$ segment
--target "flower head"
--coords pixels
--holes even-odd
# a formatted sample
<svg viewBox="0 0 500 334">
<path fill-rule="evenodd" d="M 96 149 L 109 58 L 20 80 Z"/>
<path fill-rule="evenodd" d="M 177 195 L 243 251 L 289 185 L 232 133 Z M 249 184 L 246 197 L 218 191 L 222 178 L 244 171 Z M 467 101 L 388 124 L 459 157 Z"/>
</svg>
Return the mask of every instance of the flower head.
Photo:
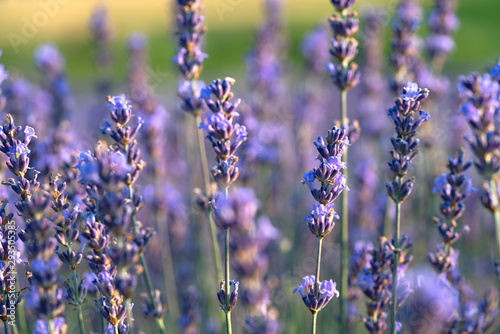
<svg viewBox="0 0 500 334">
<path fill-rule="evenodd" d="M 339 292 L 336 288 L 336 283 L 331 280 L 327 281 L 323 281 L 320 283 L 316 283 L 315 275 L 313 275 L 303 277 L 302 283 L 293 290 L 293 294 L 298 291 L 300 294 L 306 307 L 308 307 L 312 314 L 315 314 L 325 307 L 328 303 L 334 296 L 339 297 Z M 314 284 L 319 284 L 319 286 L 315 289 Z M 315 294 L 314 290 L 318 290 Z"/>
</svg>

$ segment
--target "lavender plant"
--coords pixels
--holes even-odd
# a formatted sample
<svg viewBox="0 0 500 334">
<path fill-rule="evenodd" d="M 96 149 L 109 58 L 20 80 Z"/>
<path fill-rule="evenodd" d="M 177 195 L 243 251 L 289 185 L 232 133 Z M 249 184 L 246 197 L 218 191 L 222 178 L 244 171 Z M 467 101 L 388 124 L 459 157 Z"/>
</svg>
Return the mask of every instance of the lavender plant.
<svg viewBox="0 0 500 334">
<path fill-rule="evenodd" d="M 11 115 L 6 116 L 7 123 L 0 127 L 0 151 L 7 156 L 8 160 L 6 164 L 9 170 L 15 177 L 1 183 L 8 185 L 19 198 L 15 205 L 17 210 L 22 216 L 25 223 L 25 229 L 19 231 L 18 236 L 25 245 L 29 264 L 27 275 L 30 286 L 30 290 L 26 297 L 26 304 L 33 310 L 37 317 L 37 326 L 45 327 L 47 331 L 53 333 L 65 333 L 66 324 L 63 317 L 65 306 L 63 291 L 59 286 L 58 270 L 60 263 L 53 253 L 57 242 L 53 235 L 53 224 L 48 218 L 48 209 L 50 205 L 50 200 L 43 190 L 41 185 L 37 180 L 37 171 L 30 180 L 27 175 L 30 161 L 30 151 L 28 147 L 35 134 L 34 129 L 28 126 L 24 130 L 24 140 L 17 139 L 23 127 L 16 127 Z"/>
<path fill-rule="evenodd" d="M 135 33 L 128 37 L 127 43 L 129 56 L 128 77 L 128 85 L 132 103 L 136 111 L 144 120 L 142 135 L 149 163 L 146 167 L 146 173 L 151 175 L 149 181 L 153 190 L 151 196 L 145 198 L 146 205 L 151 205 L 152 215 L 157 226 L 159 234 L 166 237 L 162 240 L 164 247 L 161 253 L 166 291 L 166 303 L 169 309 L 169 315 L 174 319 L 179 318 L 179 310 L 170 239 L 168 233 L 167 221 L 165 213 L 165 189 L 160 180 L 165 180 L 167 175 L 167 162 L 162 156 L 165 145 L 166 132 L 165 125 L 169 116 L 165 108 L 155 95 L 150 83 L 150 77 L 147 72 L 147 39 L 143 34 Z"/>
<path fill-rule="evenodd" d="M 230 89 L 236 80 L 227 77 L 224 80 L 218 79 L 202 89 L 200 97 L 212 113 L 206 116 L 205 120 L 199 126 L 208 133 L 207 138 L 211 143 L 215 153 L 217 165 L 210 170 L 218 186 L 224 190 L 225 196 L 219 194 L 214 203 L 214 215 L 219 225 L 224 229 L 225 249 L 225 280 L 220 281 L 220 289 L 217 295 L 222 309 L 225 313 L 226 319 L 226 330 L 228 334 L 232 333 L 231 312 L 237 301 L 239 282 L 230 279 L 230 227 L 236 224 L 235 217 L 227 214 L 227 208 L 234 199 L 229 199 L 228 187 L 239 177 L 239 170 L 236 165 L 238 158 L 234 153 L 247 138 L 246 127 L 232 121 L 238 114 L 236 110 L 241 101 L 239 99 L 234 102 L 230 101 L 234 96 Z M 233 291 L 229 292 L 232 285 Z"/>
<path fill-rule="evenodd" d="M 408 82 L 407 86 L 403 88 L 401 96 L 395 100 L 395 106 L 391 107 L 388 114 L 394 122 L 396 135 L 391 138 L 393 148 L 391 152 L 392 158 L 389 162 L 389 167 L 392 175 L 392 179 L 391 183 L 386 183 L 387 191 L 390 198 L 395 202 L 396 206 L 393 243 L 393 261 L 392 310 L 391 314 L 392 318 L 391 329 L 392 334 L 396 333 L 396 315 L 398 304 L 397 292 L 399 283 L 398 276 L 398 270 L 401 260 L 400 255 L 401 251 L 400 244 L 400 216 L 401 204 L 410 194 L 414 184 L 414 178 L 404 179 L 407 175 L 411 166 L 412 161 L 418 152 L 418 147 L 419 141 L 415 136 L 419 127 L 430 118 L 429 114 L 421 109 L 421 101 L 425 100 L 429 95 L 429 90 L 425 88 L 421 90 L 416 83 Z"/>
<path fill-rule="evenodd" d="M 103 296 L 97 302 L 101 312 L 115 332 L 127 332 L 132 325 L 132 316 L 130 300 L 137 284 L 137 275 L 142 272 L 146 285 L 148 300 L 144 302 L 143 310 L 146 316 L 152 318 L 157 322 L 160 332 L 165 332 L 163 321 L 164 310 L 158 292 L 153 289 L 144 255 L 144 251 L 154 233 L 151 228 L 144 228 L 135 217 L 143 205 L 142 196 L 136 192 L 134 185 L 145 165 L 142 158 L 136 137 L 143 123 L 140 117 L 134 127 L 130 123 L 132 116 L 132 109 L 130 103 L 123 95 L 108 98 L 111 117 L 115 124 L 114 129 L 108 121 L 101 130 L 113 139 L 114 143 L 110 148 L 99 147 L 94 154 L 87 152 L 82 153 L 78 167 L 82 174 L 82 182 L 86 187 L 89 198 L 86 205 L 90 208 L 90 217 L 94 217 L 105 226 L 87 221 L 87 237 L 93 241 L 93 253 L 88 259 L 94 263 L 91 267 L 97 275 L 96 285 L 105 287 L 99 289 Z M 116 236 L 116 242 L 112 244 L 104 237 L 100 236 L 105 227 Z M 121 305 L 124 298 L 128 306 Z M 118 311 L 121 317 L 114 318 Z M 106 265 L 109 259 L 113 265 Z M 130 322 L 123 322 L 127 316 Z"/>
<path fill-rule="evenodd" d="M 335 7 L 336 13 L 329 19 L 331 28 L 333 35 L 330 52 L 335 61 L 328 64 L 328 68 L 333 82 L 340 91 L 340 117 L 341 127 L 345 129 L 349 129 L 349 120 L 347 116 L 347 91 L 359 83 L 360 75 L 357 64 L 353 61 L 358 52 L 358 42 L 354 37 L 359 28 L 359 22 L 357 18 L 357 13 L 348 11 L 355 5 L 355 0 L 331 0 L 332 5 Z M 341 260 L 340 303 L 341 308 L 340 317 L 340 332 L 343 332 L 346 320 L 347 308 L 348 272 L 348 230 L 349 226 L 348 221 L 348 197 L 346 192 L 342 196 L 341 248 Z M 347 164 L 347 149 L 342 156 L 342 161 Z M 347 171 L 345 171 L 345 179 L 348 177 Z"/>
<path fill-rule="evenodd" d="M 464 99 L 464 103 L 460 106 L 460 112 L 465 116 L 472 131 L 472 135 L 468 135 L 465 137 L 475 157 L 474 164 L 478 172 L 485 181 L 481 186 L 479 193 L 482 205 L 494 215 L 496 235 L 497 257 L 496 267 L 498 266 L 500 255 L 500 210 L 499 200 L 498 181 L 500 169 L 500 135 L 498 122 L 499 98 L 500 84 L 494 79 L 488 74 L 481 75 L 478 73 L 473 73 L 465 77 L 460 77 L 458 86 L 461 97 Z M 495 76 L 495 71 L 491 74 Z"/>
<path fill-rule="evenodd" d="M 346 129 L 340 129 L 334 126 L 323 139 L 320 135 L 314 143 L 319 153 L 318 158 L 320 166 L 308 172 L 304 173 L 304 181 L 301 182 L 308 186 L 313 197 L 318 202 L 313 205 L 311 213 L 306 217 L 307 225 L 312 233 L 318 238 L 318 249 L 316 263 L 316 276 L 312 275 L 304 277 L 302 284 L 295 288 L 294 293 L 298 290 L 306 306 L 311 311 L 312 317 L 312 322 L 311 333 L 316 333 L 316 328 L 317 314 L 335 295 L 338 297 L 339 293 L 336 289 L 336 284 L 332 280 L 319 282 L 321 262 L 321 251 L 323 238 L 331 232 L 335 225 L 334 218 L 339 219 L 339 215 L 334 211 L 333 204 L 334 200 L 341 194 L 344 189 L 348 189 L 346 185 L 346 177 L 342 174 L 341 170 L 346 168 L 346 163 L 341 160 L 342 155 L 349 144 L 349 140 L 346 133 Z M 318 190 L 316 183 L 321 184 Z M 307 296 L 305 293 L 303 288 L 307 289 Z"/>
<path fill-rule="evenodd" d="M 201 94 L 201 89 L 206 85 L 201 81 L 197 81 L 202 70 L 204 59 L 209 56 L 202 51 L 203 36 L 206 32 L 202 11 L 201 0 L 177 0 L 178 12 L 176 17 L 178 30 L 176 34 L 179 50 L 176 56 L 173 60 L 177 65 L 182 75 L 183 80 L 179 86 L 178 94 L 182 101 L 182 108 L 185 112 L 194 117 L 196 126 L 201 123 L 202 103 L 200 100 Z M 202 129 L 197 127 L 196 132 L 202 172 L 204 197 L 212 201 L 213 197 L 209 176 L 209 169 Z M 210 239 L 214 264 L 216 283 L 222 276 L 222 269 L 220 252 L 217 240 L 215 223 L 210 212 L 206 210 L 206 214 L 209 222 Z M 210 205 L 205 204 L 201 207 L 208 209 Z M 190 130 L 186 128 L 188 134 Z"/>
<path fill-rule="evenodd" d="M 457 221 L 462 215 L 465 210 L 465 199 L 473 189 L 470 180 L 463 174 L 472 165 L 472 161 L 464 161 L 464 150 L 460 150 L 457 159 L 448 158 L 448 167 L 449 171 L 447 174 L 443 174 L 435 180 L 433 191 L 438 193 L 442 200 L 440 207 L 441 217 L 433 219 L 444 242 L 438 244 L 434 252 L 429 252 L 428 257 L 429 261 L 440 275 L 439 284 L 445 287 L 450 286 L 455 288 L 459 296 L 459 303 L 450 308 L 451 313 L 447 313 L 442 325 L 443 330 L 447 328 L 452 332 L 458 329 L 460 324 L 464 322 L 466 317 L 464 312 L 470 303 L 470 288 L 463 277 L 459 277 L 458 262 L 459 251 L 455 250 L 451 245 L 463 235 L 469 231 L 469 227 L 465 224 L 461 231 L 456 231 L 457 225 Z"/>
<path fill-rule="evenodd" d="M 442 200 L 440 207 L 441 217 L 433 219 L 436 225 L 443 241 L 434 252 L 429 252 L 428 257 L 429 261 L 435 268 L 438 273 L 445 273 L 453 270 L 457 264 L 458 253 L 451 245 L 459 239 L 463 234 L 468 232 L 469 228 L 466 224 L 461 230 L 457 231 L 457 221 L 462 215 L 465 210 L 465 199 L 473 190 L 471 180 L 463 174 L 472 165 L 472 161 L 464 161 L 464 151 L 460 150 L 456 159 L 448 158 L 448 167 L 449 171 L 447 174 L 443 174 L 435 180 L 433 191 L 438 193 Z"/>
</svg>

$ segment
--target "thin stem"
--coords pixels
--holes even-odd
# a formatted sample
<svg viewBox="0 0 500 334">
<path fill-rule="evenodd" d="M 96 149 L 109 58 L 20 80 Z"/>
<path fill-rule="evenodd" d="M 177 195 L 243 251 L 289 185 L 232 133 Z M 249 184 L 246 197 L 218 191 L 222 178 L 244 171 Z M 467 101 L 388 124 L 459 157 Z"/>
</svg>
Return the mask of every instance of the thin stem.
<svg viewBox="0 0 500 334">
<path fill-rule="evenodd" d="M 229 247 L 229 227 L 225 231 L 225 288 L 226 296 L 225 307 L 226 313 L 225 311 L 226 319 L 226 334 L 232 334 L 232 330 L 230 313 L 229 309 L 230 297 L 230 269 L 229 264 L 230 266 Z"/>
<path fill-rule="evenodd" d="M 312 334 L 316 334 L 316 327 L 317 317 L 317 313 L 316 313 L 312 315 L 312 321 L 311 332 Z"/>
<path fill-rule="evenodd" d="M 162 333 L 166 333 L 165 328 L 163 321 L 163 319 L 161 318 L 156 318 L 156 321 L 160 329 L 161 334 Z"/>
<path fill-rule="evenodd" d="M 222 270 L 221 257 L 216 234 L 216 228 L 215 223 L 211 214 L 208 210 L 207 214 L 209 222 L 210 235 L 212 252 L 213 257 L 215 266 L 216 276 L 216 282 L 218 282 L 222 276 Z M 197 128 L 197 132 L 198 145 L 201 161 L 202 173 L 204 186 L 205 190 L 205 194 L 207 197 L 210 196 L 210 183 L 208 173 L 208 165 L 205 146 L 202 130 Z M 196 124 L 200 124 L 200 115 L 196 115 L 195 120 Z"/>
<path fill-rule="evenodd" d="M 75 297 L 77 304 L 77 316 L 78 320 L 79 330 L 81 334 L 85 334 L 84 324 L 82 310 L 81 305 L 80 294 L 79 296 L 78 282 L 76 268 L 75 269 L 71 268 L 72 270 L 73 288 L 75 293 Z M 72 250 L 72 249 L 70 244 L 68 244 L 67 249 L 70 254 Z"/>
<path fill-rule="evenodd" d="M 17 325 L 16 324 L 12 326 L 12 333 L 14 334 L 18 334 Z"/>
<path fill-rule="evenodd" d="M 498 210 L 499 202 L 499 200 L 497 190 L 497 185 L 494 179 L 490 179 L 490 186 L 492 197 L 492 205 L 494 208 L 494 216 L 496 235 L 496 241 L 498 250 L 497 257 L 499 260 L 500 258 L 500 210 Z"/>
<path fill-rule="evenodd" d="M 7 321 L 6 320 L 2 323 L 4 323 L 4 328 L 5 334 L 9 334 L 9 330 Z"/>
<path fill-rule="evenodd" d="M 114 330 L 114 334 L 119 334 L 118 327 L 118 325 L 115 325 L 113 326 Z"/>
<path fill-rule="evenodd" d="M 347 310 L 348 275 L 348 197 L 347 191 L 343 191 L 341 195 L 342 205 L 341 234 L 341 269 L 340 292 L 340 323 L 339 325 L 340 333 L 344 333 L 346 324 Z M 342 128 L 348 128 L 347 109 L 347 90 L 343 89 L 341 92 L 340 109 L 341 107 L 341 124 Z M 348 156 L 347 146 L 342 157 L 342 162 L 347 163 Z M 343 173 L 348 180 L 348 170 L 346 168 Z"/>
<path fill-rule="evenodd" d="M 318 246 L 317 255 L 316 268 L 316 272 L 314 290 L 314 294 L 317 298 L 320 282 L 320 275 L 321 259 L 322 243 L 322 239 L 324 238 L 318 237 Z M 315 313 L 314 315 L 313 313 L 312 323 L 312 327 L 311 331 L 313 334 L 316 333 L 316 323 L 317 313 Z"/>
<path fill-rule="evenodd" d="M 80 298 L 79 293 L 77 277 L 76 268 L 72 270 L 74 285 L 75 295 L 77 303 L 78 303 L 77 308 L 77 313 L 79 329 L 81 334 L 85 334 L 83 317 Z"/>
<path fill-rule="evenodd" d="M 52 319 L 48 319 L 47 322 L 49 333 L 53 333 L 54 332 L 54 328 L 53 321 Z"/>
<path fill-rule="evenodd" d="M 130 299 L 126 299 L 126 307 L 128 322 L 129 328 L 129 332 L 133 334 L 134 332 L 135 334 L 134 327 L 134 322 L 132 321 L 133 317 L 133 311 L 131 305 L 131 301 Z"/>
<path fill-rule="evenodd" d="M 318 238 L 318 249 L 317 253 L 316 272 L 316 277 L 314 290 L 314 294 L 317 295 L 320 283 L 320 277 L 319 279 L 320 273 L 321 260 L 322 242 L 322 238 Z"/>
<path fill-rule="evenodd" d="M 392 315 L 391 324 L 391 334 L 396 334 L 396 322 L 397 300 L 397 296 L 398 268 L 400 252 L 399 246 L 400 224 L 400 216 L 401 202 L 398 196 L 398 200 L 396 204 L 395 228 L 394 239 L 394 250 L 393 269 L 392 292 L 392 304 L 391 317 Z M 401 178 L 398 178 L 398 193 L 401 188 Z"/>
<path fill-rule="evenodd" d="M 28 333 L 28 327 L 25 315 L 24 308 L 24 303 L 25 299 L 22 299 L 20 303 L 17 308 L 17 313 L 19 321 L 18 323 L 19 323 L 21 333 Z M 20 283 L 16 281 L 16 285 L 18 285 Z M 18 290 L 19 292 L 19 288 L 18 286 Z"/>
</svg>

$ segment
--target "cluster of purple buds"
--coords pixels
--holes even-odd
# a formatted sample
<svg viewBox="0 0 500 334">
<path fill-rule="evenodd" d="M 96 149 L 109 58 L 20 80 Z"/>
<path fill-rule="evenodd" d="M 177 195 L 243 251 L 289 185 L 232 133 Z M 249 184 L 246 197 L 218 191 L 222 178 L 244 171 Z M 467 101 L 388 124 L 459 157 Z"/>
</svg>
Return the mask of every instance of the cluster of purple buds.
<svg viewBox="0 0 500 334">
<path fill-rule="evenodd" d="M 388 163 L 393 179 L 391 183 L 386 183 L 388 194 L 396 203 L 400 203 L 404 201 L 411 192 L 414 183 L 414 179 L 403 180 L 409 171 L 413 158 L 417 155 L 419 140 L 415 138 L 418 129 L 422 124 L 430 119 L 430 115 L 421 109 L 421 102 L 429 96 L 429 89 L 419 89 L 416 83 L 409 82 L 406 87 L 403 88 L 401 96 L 395 100 L 395 106 L 391 107 L 388 114 L 394 122 L 396 135 L 391 138 L 393 148 L 391 152 L 392 158 Z"/>
<path fill-rule="evenodd" d="M 0 127 L 0 151 L 6 155 L 8 159 L 6 163 L 9 170 L 15 175 L 21 179 L 23 179 L 29 168 L 30 156 L 31 151 L 28 147 L 32 139 L 37 137 L 33 128 L 26 126 L 24 131 L 22 131 L 22 127 L 16 127 L 11 115 L 7 115 L 6 118 L 8 123 Z M 24 136 L 23 140 L 16 139 L 22 132 L 24 132 Z"/>
<path fill-rule="evenodd" d="M 498 122 L 496 119 L 500 105 L 499 100 L 500 85 L 496 78 L 492 77 L 488 74 L 481 75 L 477 73 L 473 73 L 465 77 L 460 77 L 458 87 L 460 94 L 465 101 L 460 108 L 460 112 L 465 116 L 473 132 L 473 136 L 465 136 L 476 158 L 475 163 L 476 168 L 483 178 L 489 181 L 499 173 L 500 169 L 500 136 Z M 491 196 L 482 196 L 483 205 L 490 210 L 495 210 L 491 206 Z M 485 189 L 488 193 L 497 189 Z M 490 75 L 495 75 L 495 68 Z"/>
<path fill-rule="evenodd" d="M 461 217 L 465 209 L 465 198 L 474 190 L 471 184 L 471 180 L 463 174 L 472 164 L 472 161 L 463 161 L 464 151 L 460 150 L 457 159 L 448 158 L 448 167 L 449 171 L 447 174 L 443 174 L 435 180 L 433 191 L 438 193 L 442 200 L 440 207 L 442 217 L 433 219 L 444 242 L 437 247 L 436 251 L 428 254 L 428 258 L 431 263 L 439 273 L 447 272 L 453 270 L 457 263 L 458 253 L 450 246 L 459 239 L 464 233 L 468 232 L 469 228 L 466 224 L 461 231 L 456 231 L 457 225 L 456 220 Z"/>
<path fill-rule="evenodd" d="M 217 295 L 220 305 L 220 309 L 224 311 L 226 313 L 231 312 L 236 303 L 238 298 L 239 282 L 232 280 L 230 282 L 230 287 L 233 287 L 232 291 L 228 292 L 226 292 L 225 287 L 225 282 L 223 279 L 220 283 L 220 289 L 217 293 Z M 226 311 L 226 297 L 227 293 L 230 293 L 228 309 Z"/>
<path fill-rule="evenodd" d="M 413 0 L 401 0 L 397 8 L 397 13 L 392 23 L 392 36 L 391 53 L 390 57 L 392 65 L 396 70 L 391 81 L 391 87 L 394 93 L 399 92 L 406 82 L 416 80 L 415 73 L 415 67 L 419 61 L 419 41 L 416 33 L 419 27 L 422 16 L 422 8 Z"/>
<path fill-rule="evenodd" d="M 325 280 L 320 283 L 316 293 L 315 294 L 315 289 L 316 279 L 314 275 L 304 276 L 302 283 L 293 290 L 294 294 L 297 290 L 301 296 L 306 307 L 310 310 L 313 315 L 317 313 L 326 306 L 329 302 L 334 296 L 339 297 L 339 291 L 336 290 L 336 283 L 331 280 L 327 281 Z"/>
<path fill-rule="evenodd" d="M 201 13 L 201 0 L 177 0 L 178 7 L 177 22 L 178 27 L 177 36 L 179 51 L 177 55 L 173 60 L 178 66 L 183 76 L 188 80 L 196 80 L 199 76 L 203 67 L 203 60 L 208 57 L 201 49 L 202 39 L 206 31 L 204 24 L 204 17 Z"/>
<path fill-rule="evenodd" d="M 459 22 L 456 15 L 456 0 L 436 0 L 428 19 L 428 25 L 431 32 L 427 39 L 426 44 L 428 54 L 431 62 L 436 67 L 442 67 L 449 55 L 453 50 L 455 46 L 452 35 L 457 28 L 458 28 Z"/>
<path fill-rule="evenodd" d="M 25 229 L 18 232 L 18 236 L 24 244 L 26 250 L 29 263 L 27 274 L 30 289 L 26 297 L 26 303 L 35 313 L 39 319 L 44 319 L 45 322 L 54 322 L 63 315 L 65 308 L 64 295 L 63 290 L 58 287 L 59 277 L 57 271 L 61 263 L 54 255 L 57 241 L 53 236 L 54 226 L 53 217 L 49 214 L 52 204 L 50 196 L 44 191 L 37 180 L 38 172 L 34 172 L 28 180 L 26 173 L 28 168 L 30 151 L 28 146 L 35 133 L 33 129 L 29 127 L 25 128 L 23 141 L 17 139 L 23 128 L 15 126 L 12 116 L 7 114 L 7 123 L 0 127 L 0 149 L 9 159 L 6 164 L 17 179 L 9 178 L 4 184 L 9 186 L 19 197 L 19 201 L 15 203 L 16 208 L 26 223 Z"/>
<path fill-rule="evenodd" d="M 308 186 L 313 197 L 318 203 L 314 204 L 311 213 L 306 218 L 307 224 L 311 232 L 321 239 L 328 234 L 329 234 L 335 225 L 333 221 L 334 218 L 339 219 L 338 215 L 333 208 L 333 202 L 340 194 L 345 189 L 349 190 L 346 185 L 346 179 L 341 170 L 346 168 L 346 164 L 341 161 L 342 154 L 348 145 L 350 144 L 345 129 L 343 130 L 334 126 L 325 138 L 319 136 L 316 142 L 314 143 L 319 153 L 318 159 L 320 162 L 320 166 L 308 172 L 304 173 L 304 179 L 302 183 Z M 316 188 L 319 181 L 320 188 Z"/>
<path fill-rule="evenodd" d="M 333 35 L 330 52 L 335 61 L 329 63 L 327 68 L 335 85 L 342 91 L 347 90 L 355 86 L 359 83 L 360 75 L 357 64 L 353 62 L 358 52 L 358 41 L 353 37 L 357 32 L 359 28 L 359 22 L 356 12 L 347 12 L 354 4 L 356 0 L 343 0 L 339 1 L 333 0 L 331 1 L 337 12 L 329 19 L 330 25 Z"/>
<path fill-rule="evenodd" d="M 200 99 L 203 99 L 206 105 L 212 113 L 207 115 L 204 121 L 200 124 L 199 128 L 203 129 L 208 133 L 207 138 L 211 143 L 216 155 L 217 166 L 212 168 L 212 173 L 217 184 L 224 190 L 228 187 L 239 177 L 239 171 L 236 165 L 238 158 L 235 154 L 237 150 L 243 142 L 247 140 L 247 134 L 246 127 L 234 122 L 234 118 L 240 115 L 235 111 L 240 103 L 239 99 L 234 102 L 230 101 L 233 96 L 231 88 L 235 81 L 233 78 L 225 78 L 224 80 L 218 79 L 211 84 L 202 89 Z"/>
<path fill-rule="evenodd" d="M 87 256 L 91 269 L 97 277 L 96 286 L 107 291 L 100 300 L 96 302 L 106 320 L 113 326 L 123 325 L 128 310 L 122 303 L 123 299 L 129 300 L 134 293 L 137 283 L 137 275 L 144 269 L 137 263 L 154 233 L 151 229 L 142 227 L 141 223 L 136 220 L 136 215 L 143 206 L 143 197 L 134 191 L 134 185 L 145 165 L 136 138 L 138 132 L 142 125 L 142 119 L 138 119 L 134 126 L 129 122 L 133 119 L 131 103 L 123 95 L 108 98 L 110 113 L 114 126 L 107 122 L 101 130 L 115 141 L 109 148 L 98 147 L 93 154 L 89 151 L 81 153 L 77 167 L 81 173 L 81 182 L 87 190 L 87 219 L 85 228 L 82 234 L 89 242 L 91 253 Z M 143 310 L 147 312 L 146 316 L 162 318 L 164 308 L 156 297 L 143 305 Z M 110 241 L 109 233 L 116 236 L 116 241 Z M 124 316 L 115 317 L 118 313 Z"/>
<path fill-rule="evenodd" d="M 388 327 L 387 320 L 387 306 L 391 303 L 392 293 L 392 277 L 390 270 L 393 254 L 392 250 L 386 239 L 382 237 L 379 246 L 370 252 L 371 256 L 368 266 L 364 268 L 358 275 L 355 285 L 359 287 L 368 299 L 366 304 L 368 317 L 361 316 L 364 324 L 368 331 L 373 334 L 382 334 Z"/>
</svg>

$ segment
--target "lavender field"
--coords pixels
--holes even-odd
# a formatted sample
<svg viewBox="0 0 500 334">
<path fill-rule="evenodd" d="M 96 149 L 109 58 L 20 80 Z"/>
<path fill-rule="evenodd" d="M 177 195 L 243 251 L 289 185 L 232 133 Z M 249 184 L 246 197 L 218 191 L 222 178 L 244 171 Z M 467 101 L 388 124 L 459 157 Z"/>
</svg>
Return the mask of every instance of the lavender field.
<svg viewBox="0 0 500 334">
<path fill-rule="evenodd" d="M 258 0 L 102 1 L 41 0 L 21 2 L 0 0 L 0 266 L 0 326 L 5 334 L 162 333 L 278 334 L 283 333 L 374 333 L 457 334 L 499 333 L 498 307 L 500 280 L 500 48 L 497 41 L 499 4 L 492 0 L 398 0 L 384 1 L 340 0 Z"/>
</svg>

